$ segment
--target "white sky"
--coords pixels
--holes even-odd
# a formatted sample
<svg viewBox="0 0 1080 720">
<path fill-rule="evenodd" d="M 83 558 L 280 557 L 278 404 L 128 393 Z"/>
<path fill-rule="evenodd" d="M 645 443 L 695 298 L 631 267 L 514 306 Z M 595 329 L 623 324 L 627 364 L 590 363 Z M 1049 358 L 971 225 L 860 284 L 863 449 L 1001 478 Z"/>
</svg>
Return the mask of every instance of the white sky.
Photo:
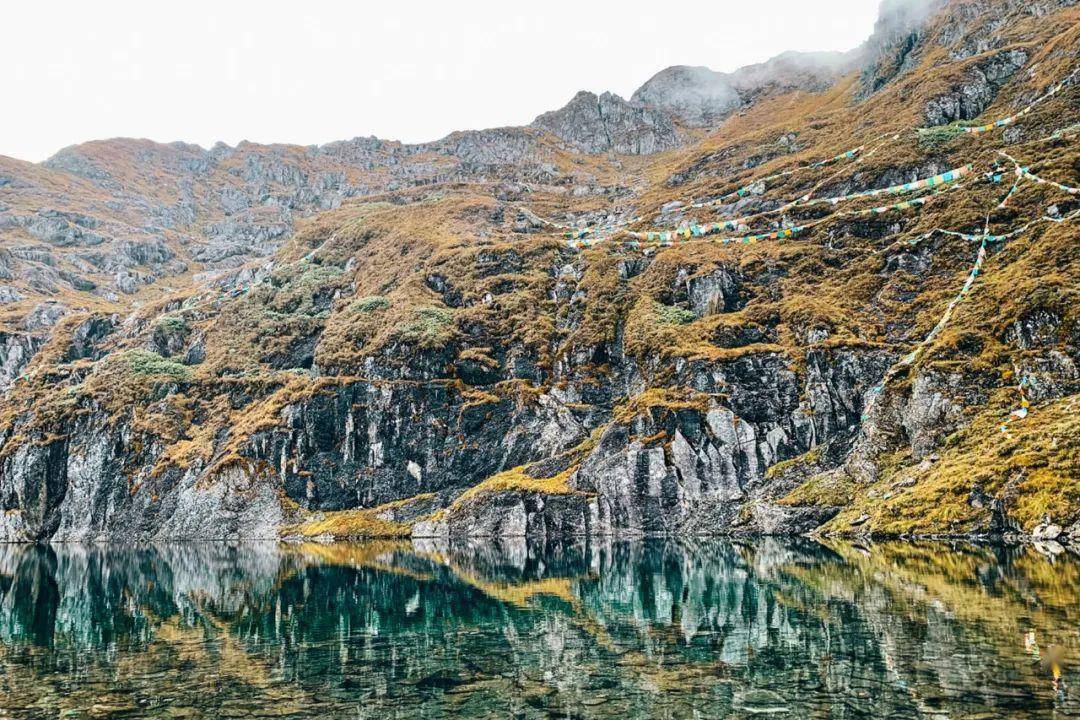
<svg viewBox="0 0 1080 720">
<path fill-rule="evenodd" d="M 869 36 L 877 13 L 878 0 L 603 0 L 540 0 L 526 4 L 505 0 L 383 0 L 376 2 L 320 0 L 187 0 L 95 1 L 10 0 L 0 10 L 0 154 L 39 162 L 66 145 L 93 139 L 123 136 L 194 142 L 207 147 L 219 140 L 316 144 L 363 135 L 414 142 L 438 139 L 452 130 L 527 124 L 539 113 L 562 106 L 577 90 L 610 90 L 626 97 L 657 71 L 674 64 L 704 65 L 723 72 L 764 60 L 784 50 L 848 50 Z"/>
</svg>

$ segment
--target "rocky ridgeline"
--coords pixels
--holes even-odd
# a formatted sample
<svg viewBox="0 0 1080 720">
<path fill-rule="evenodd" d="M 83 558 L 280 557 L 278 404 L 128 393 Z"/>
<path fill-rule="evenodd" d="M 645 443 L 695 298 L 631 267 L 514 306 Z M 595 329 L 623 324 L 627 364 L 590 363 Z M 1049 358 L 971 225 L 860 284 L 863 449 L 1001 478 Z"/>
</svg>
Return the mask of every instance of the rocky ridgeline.
<svg viewBox="0 0 1080 720">
<path fill-rule="evenodd" d="M 39 166 L 0 157 L 0 234 L 5 251 L 0 260 L 0 308 L 38 298 L 64 297 L 76 305 L 84 294 L 122 304 L 146 286 L 162 282 L 178 284 L 191 269 L 214 274 L 272 254 L 294 230 L 297 220 L 361 197 L 457 182 L 503 181 L 529 188 L 550 188 L 583 196 L 612 193 L 587 172 L 558 166 L 546 133 L 575 152 L 598 155 L 650 155 L 675 148 L 693 139 L 692 129 L 712 127 L 764 97 L 794 90 L 821 91 L 844 74 L 865 66 L 870 53 L 865 47 L 848 53 L 784 53 L 767 62 L 724 74 L 700 67 L 675 66 L 659 72 L 626 100 L 611 93 L 580 92 L 563 108 L 540 115 L 529 127 L 459 132 L 432 143 L 412 145 L 364 137 L 311 148 L 243 143 L 234 148 L 219 144 L 208 150 L 189 144 L 125 140 L 100 141 L 65 148 Z M 993 92 L 965 88 L 954 106 L 946 98 L 927 115 L 943 122 L 979 113 Z M 870 45 L 883 47 L 901 31 L 917 25 L 922 16 L 912 10 L 887 10 Z M 1007 78 L 1012 58 L 990 69 L 990 84 Z M 68 194 L 56 190 L 70 185 Z"/>
<path fill-rule="evenodd" d="M 928 241 L 889 245 L 939 224 L 983 223 L 984 201 L 973 212 L 835 222 L 795 248 L 700 247 L 648 253 L 575 252 L 542 232 L 546 224 L 524 206 L 536 199 L 565 216 L 610 218 L 644 194 L 667 208 L 656 228 L 689 217 L 673 189 L 703 194 L 753 177 L 758 166 L 811 147 L 819 159 L 898 124 L 941 126 L 981 116 L 1009 88 L 1012 111 L 1047 83 L 1035 72 L 1075 17 L 1074 3 L 886 2 L 874 37 L 847 54 L 788 53 L 728 75 L 688 66 L 664 69 L 629 99 L 583 92 L 529 126 L 457 133 L 421 146 L 362 138 L 313 148 L 243 144 L 235 148 L 110 141 L 69 148 L 42 165 L 0 164 L 0 302 L 22 311 L 0 337 L 0 386 L 29 371 L 29 379 L 8 389 L 0 440 L 0 541 L 395 535 L 421 539 L 487 535 L 798 533 L 813 531 L 966 534 L 1036 533 L 1046 543 L 1080 535 L 1080 509 L 1029 486 L 1070 451 L 1024 436 L 1039 463 L 1008 470 L 1006 478 L 963 471 L 966 449 L 996 442 L 1009 455 L 996 426 L 1009 385 L 1022 379 L 1053 443 L 1070 427 L 1065 403 L 1080 390 L 1076 314 L 1057 285 L 1027 292 L 1015 308 L 986 288 L 964 331 L 871 404 L 871 389 L 932 325 L 971 261 L 970 247 Z M 823 180 L 822 196 L 866 191 L 940 173 L 967 159 L 965 149 L 916 139 L 892 160 L 883 154 Z M 832 117 L 755 111 L 772 98 L 813 99 L 842 77 L 852 88 Z M 1039 267 L 1071 273 L 1067 225 L 1044 232 Z M 785 192 L 760 182 L 723 210 L 740 215 L 773 209 Z M 153 307 L 128 312 L 147 290 L 190 273 L 203 290 L 193 299 L 164 293 Z M 618 156 L 656 154 L 670 173 L 658 188 L 623 169 Z M 996 254 L 1012 284 L 1033 275 L 1025 254 Z M 740 134 L 730 145 L 698 144 L 705 130 L 729 119 Z M 999 225 L 1048 210 L 1039 195 L 995 216 Z M 74 314 L 72 288 L 125 310 Z M 994 139 L 1004 144 L 1036 139 L 1018 124 Z M 47 190 L 55 182 L 71 182 L 64 210 Z M 987 39 L 986 28 L 1018 29 L 1004 41 Z M 897 504 L 913 489 L 926 491 L 909 507 Z M 690 143 L 684 157 L 665 152 Z"/>
</svg>

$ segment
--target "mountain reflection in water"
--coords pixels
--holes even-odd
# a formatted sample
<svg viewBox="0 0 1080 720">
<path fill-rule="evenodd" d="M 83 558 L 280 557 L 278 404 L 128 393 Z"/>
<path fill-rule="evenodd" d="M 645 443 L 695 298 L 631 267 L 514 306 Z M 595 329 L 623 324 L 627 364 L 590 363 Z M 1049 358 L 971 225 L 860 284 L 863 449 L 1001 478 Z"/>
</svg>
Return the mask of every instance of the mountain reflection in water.
<svg viewBox="0 0 1080 720">
<path fill-rule="evenodd" d="M 1031 549 L 934 544 L 821 545 L 805 541 L 585 541 L 539 548 L 522 541 L 485 541 L 457 545 L 399 542 L 285 545 L 272 543 L 163 545 L 137 548 L 109 546 L 0 546 L 0 718 L 161 717 L 540 718 L 1011 718 L 1080 716 L 1080 674 L 1070 662 L 1080 646 L 1080 562 L 1066 554 L 1050 560 Z"/>
</svg>

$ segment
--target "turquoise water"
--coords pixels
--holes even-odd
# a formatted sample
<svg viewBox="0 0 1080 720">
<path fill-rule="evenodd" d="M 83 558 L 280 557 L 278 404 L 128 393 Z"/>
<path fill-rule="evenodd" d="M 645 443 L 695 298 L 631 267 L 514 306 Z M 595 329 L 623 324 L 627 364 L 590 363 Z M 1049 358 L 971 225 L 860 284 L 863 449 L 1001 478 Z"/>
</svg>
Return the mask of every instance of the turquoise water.
<svg viewBox="0 0 1080 720">
<path fill-rule="evenodd" d="M 395 542 L 355 544 L 187 544 L 126 548 L 111 546 L 0 546 L 0 718 L 162 717 L 525 718 L 1047 718 L 1080 717 L 1080 676 L 1071 663 L 1080 647 L 1080 562 L 1066 553 L 1055 557 L 1027 549 L 922 544 L 826 545 L 762 540 L 742 542 L 605 541 L 540 547 L 520 542 L 476 542 L 460 546 Z"/>
</svg>

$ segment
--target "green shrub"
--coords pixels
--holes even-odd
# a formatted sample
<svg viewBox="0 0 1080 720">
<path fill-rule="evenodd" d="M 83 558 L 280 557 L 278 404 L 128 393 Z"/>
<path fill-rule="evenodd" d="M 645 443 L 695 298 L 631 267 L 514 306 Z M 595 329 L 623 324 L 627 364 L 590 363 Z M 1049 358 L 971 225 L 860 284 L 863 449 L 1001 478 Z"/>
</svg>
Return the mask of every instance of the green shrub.
<svg viewBox="0 0 1080 720">
<path fill-rule="evenodd" d="M 935 148 L 943 145 L 964 134 L 964 128 L 968 124 L 960 123 L 952 123 L 952 124 L 934 127 L 918 129 L 918 134 L 919 142 L 926 147 Z"/>
<path fill-rule="evenodd" d="M 674 306 L 665 305 L 657 302 L 654 306 L 658 320 L 661 324 L 674 325 L 682 325 L 690 323 L 696 319 L 696 315 L 691 311 Z"/>
<path fill-rule="evenodd" d="M 440 347 L 449 342 L 453 336 L 452 324 L 454 319 L 453 313 L 449 309 L 430 306 L 417 308 L 413 313 L 413 319 L 399 330 L 397 334 L 398 339 L 424 347 Z"/>
<path fill-rule="evenodd" d="M 308 265 L 299 273 L 291 275 L 287 280 L 287 284 L 295 288 L 318 289 L 325 285 L 331 284 L 343 275 L 343 270 L 339 267 L 331 265 Z"/>
<path fill-rule="evenodd" d="M 133 349 L 121 352 L 106 358 L 104 362 L 107 369 L 128 376 L 133 379 L 155 377 L 165 377 L 180 382 L 191 381 L 191 370 L 182 364 L 165 358 L 154 352 L 143 349 Z"/>
<path fill-rule="evenodd" d="M 267 295 L 260 297 L 260 301 L 273 311 L 286 314 L 311 316 L 315 314 L 316 298 L 329 296 L 342 285 L 343 270 L 335 266 L 308 266 L 298 273 L 278 278 L 278 286 L 268 288 Z"/>
<path fill-rule="evenodd" d="M 350 305 L 350 309 L 357 312 L 364 313 L 370 313 L 388 308 L 390 304 L 389 300 L 382 296 L 367 296 L 354 300 Z"/>
<path fill-rule="evenodd" d="M 164 315 L 156 320 L 154 324 L 154 330 L 160 332 L 167 334 L 180 334 L 187 331 L 188 327 L 185 317 L 176 315 Z"/>
</svg>

